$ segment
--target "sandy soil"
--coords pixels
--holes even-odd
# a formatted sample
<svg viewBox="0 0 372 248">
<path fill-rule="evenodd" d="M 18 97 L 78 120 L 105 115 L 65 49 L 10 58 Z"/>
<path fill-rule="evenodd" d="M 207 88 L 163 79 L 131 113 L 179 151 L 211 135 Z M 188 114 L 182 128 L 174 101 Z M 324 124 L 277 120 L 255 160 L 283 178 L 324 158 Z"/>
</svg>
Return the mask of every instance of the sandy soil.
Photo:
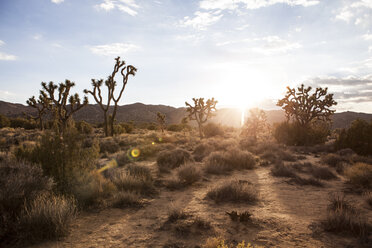
<svg viewBox="0 0 372 248">
<path fill-rule="evenodd" d="M 139 209 L 121 209 L 109 208 L 97 213 L 82 212 L 72 225 L 71 234 L 63 240 L 44 243 L 32 247 L 82 247 L 86 248 L 93 247 L 199 247 L 208 237 L 221 236 L 230 242 L 239 242 L 243 240 L 266 247 L 365 247 L 352 237 L 324 233 L 319 227 L 319 221 L 325 218 L 330 193 L 344 191 L 344 178 L 325 182 L 325 187 L 290 185 L 285 178 L 276 178 L 270 175 L 270 167 L 261 167 L 254 170 L 240 171 L 226 176 L 209 176 L 193 186 L 180 190 L 171 191 L 162 187 L 158 188 L 160 192 L 154 199 L 148 199 L 144 207 Z M 217 204 L 205 198 L 208 189 L 231 179 L 248 180 L 256 186 L 260 196 L 259 202 L 253 205 L 243 204 Z M 199 217 L 211 223 L 214 229 L 203 232 L 178 233 L 166 223 L 171 208 L 182 208 L 194 218 Z M 245 224 L 233 222 L 225 212 L 233 210 L 240 212 L 247 210 L 252 213 L 252 221 Z M 371 224 L 372 222 L 372 212 L 360 195 L 347 194 L 348 198 L 352 199 Z M 318 158 L 308 156 L 306 160 L 318 164 Z M 156 164 L 147 162 L 147 166 L 155 168 Z"/>
</svg>

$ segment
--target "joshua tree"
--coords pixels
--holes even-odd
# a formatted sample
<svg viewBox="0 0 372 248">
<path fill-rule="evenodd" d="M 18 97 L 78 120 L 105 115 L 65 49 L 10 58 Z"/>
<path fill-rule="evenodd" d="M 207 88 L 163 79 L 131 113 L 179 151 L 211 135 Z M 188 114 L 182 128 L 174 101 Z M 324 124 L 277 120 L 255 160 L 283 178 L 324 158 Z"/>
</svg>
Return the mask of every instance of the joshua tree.
<svg viewBox="0 0 372 248">
<path fill-rule="evenodd" d="M 70 95 L 71 88 L 75 86 L 75 83 L 65 79 L 65 83 L 61 83 L 57 85 L 52 82 L 47 83 L 43 82 L 41 84 L 43 89 L 40 92 L 40 94 L 45 101 L 49 102 L 48 107 L 54 115 L 59 127 L 59 132 L 63 134 L 66 129 L 69 120 L 72 114 L 76 112 L 88 104 L 88 98 L 85 96 L 82 103 L 78 94 Z M 58 92 L 55 91 L 58 90 Z M 57 93 L 57 95 L 54 94 Z"/>
<path fill-rule="evenodd" d="M 287 87 L 287 92 L 284 98 L 278 101 L 277 105 L 283 108 L 286 114 L 287 120 L 292 119 L 299 124 L 304 127 L 308 127 L 312 122 L 316 120 L 325 121 L 330 121 L 330 116 L 336 111 L 329 108 L 338 103 L 333 99 L 333 94 L 327 94 L 328 88 L 316 88 L 315 92 L 311 94 L 312 87 L 306 87 L 302 84 L 298 89 Z"/>
<path fill-rule="evenodd" d="M 39 121 L 39 126 L 40 130 L 43 130 L 44 126 L 43 121 L 43 116 L 46 112 L 49 107 L 50 109 L 50 102 L 46 95 L 40 94 L 38 100 L 35 99 L 35 96 L 33 96 L 26 101 L 27 104 L 31 107 L 35 108 L 37 111 L 37 117 L 33 117 L 31 118 L 35 119 Z"/>
<path fill-rule="evenodd" d="M 216 112 L 216 107 L 217 101 L 213 99 L 215 98 L 209 99 L 208 99 L 205 103 L 204 98 L 198 98 L 200 99 L 193 98 L 194 106 L 193 106 L 187 102 L 185 102 L 185 103 L 187 107 L 188 117 L 190 120 L 194 120 L 196 121 L 198 125 L 200 138 L 203 138 L 204 134 L 203 133 L 203 124 L 214 115 L 215 110 Z"/>
<path fill-rule="evenodd" d="M 85 93 L 91 94 L 99 105 L 103 112 L 104 122 L 104 128 L 105 136 L 114 136 L 114 123 L 117 111 L 118 103 L 122 96 L 126 86 L 128 79 L 129 75 L 135 76 L 137 69 L 131 65 L 125 66 L 125 61 L 121 61 L 119 56 L 115 60 L 114 69 L 110 76 L 104 81 L 103 79 L 98 80 L 92 79 L 93 90 L 84 90 Z M 117 97 L 114 94 L 117 84 L 115 80 L 115 76 L 119 71 L 119 69 L 122 76 L 122 85 Z M 106 104 L 104 104 L 102 94 L 101 86 L 103 85 L 103 81 L 107 89 L 107 98 Z M 114 104 L 113 111 L 109 115 L 109 111 L 111 100 Z"/>
<path fill-rule="evenodd" d="M 267 128 L 268 127 L 266 114 L 263 110 L 256 108 L 252 108 L 254 109 L 250 109 L 250 116 L 247 120 L 243 128 L 242 134 L 245 135 L 249 136 L 253 138 L 254 142 L 258 141 L 257 140 L 258 135 L 264 132 Z"/>
<path fill-rule="evenodd" d="M 164 133 L 164 131 L 166 124 L 165 126 L 166 115 L 162 113 L 158 112 L 157 113 L 157 120 L 160 130 L 161 128 L 162 133 Z"/>
</svg>

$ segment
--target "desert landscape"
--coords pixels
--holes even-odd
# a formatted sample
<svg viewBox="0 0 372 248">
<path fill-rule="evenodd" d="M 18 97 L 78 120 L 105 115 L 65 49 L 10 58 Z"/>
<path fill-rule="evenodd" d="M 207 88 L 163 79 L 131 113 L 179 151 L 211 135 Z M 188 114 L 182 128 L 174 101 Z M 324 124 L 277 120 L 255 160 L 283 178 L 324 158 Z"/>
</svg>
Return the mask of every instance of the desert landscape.
<svg viewBox="0 0 372 248">
<path fill-rule="evenodd" d="M 240 0 L 160 1 L 118 0 L 72 1 L 67 0 L 35 1 L 16 1 L 0 2 L 0 247 L 60 248 L 69 247 L 257 248 L 262 247 L 372 247 L 372 81 L 368 42 L 372 40 L 368 25 L 371 14 L 372 4 L 365 0 L 327 3 L 315 0 L 261 1 Z M 102 45 L 78 45 L 87 39 L 96 42 L 127 41 Z M 28 38 L 20 43 L 9 26 Z M 275 35 L 285 30 L 286 41 Z M 122 30 L 124 23 L 128 30 L 123 37 Z M 314 21 L 314 13 L 318 13 L 319 21 Z M 77 81 L 59 78 L 76 77 Z M 46 82 L 44 78 L 58 78 Z"/>
</svg>

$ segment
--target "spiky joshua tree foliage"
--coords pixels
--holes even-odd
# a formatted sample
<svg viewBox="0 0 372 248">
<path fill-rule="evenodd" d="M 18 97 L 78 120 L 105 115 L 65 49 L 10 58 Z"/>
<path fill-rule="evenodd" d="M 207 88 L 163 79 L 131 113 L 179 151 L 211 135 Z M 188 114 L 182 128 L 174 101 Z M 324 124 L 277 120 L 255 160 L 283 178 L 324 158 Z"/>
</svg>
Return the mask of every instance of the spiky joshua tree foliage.
<svg viewBox="0 0 372 248">
<path fill-rule="evenodd" d="M 203 128 L 203 124 L 207 122 L 207 120 L 214 116 L 215 110 L 216 112 L 216 106 L 217 102 L 214 98 L 208 99 L 205 103 L 204 98 L 193 98 L 192 101 L 193 99 L 194 106 L 193 106 L 187 102 L 185 102 L 185 103 L 187 107 L 188 118 L 191 120 L 195 120 L 197 122 L 199 131 L 200 138 L 203 138 L 204 136 Z"/>
<path fill-rule="evenodd" d="M 119 56 L 115 59 L 115 63 L 113 71 L 104 82 L 103 78 L 99 80 L 92 79 L 93 90 L 83 90 L 87 94 L 91 94 L 96 102 L 98 103 L 103 112 L 104 124 L 104 128 L 105 136 L 114 136 L 114 124 L 117 111 L 118 103 L 122 96 L 126 86 L 128 82 L 129 75 L 135 76 L 137 70 L 134 66 L 130 65 L 126 66 L 125 61 L 121 61 Z M 115 97 L 115 91 L 117 86 L 117 82 L 115 81 L 115 77 L 119 71 L 122 77 L 121 83 L 121 88 L 119 88 L 119 93 Z M 102 87 L 104 83 L 107 89 L 107 97 L 104 101 L 102 94 Z M 111 114 L 109 112 L 112 101 L 114 104 Z M 103 102 L 106 100 L 106 103 Z"/>
<path fill-rule="evenodd" d="M 287 120 L 292 119 L 299 124 L 304 127 L 308 127 L 312 122 L 316 120 L 325 121 L 330 121 L 330 117 L 336 111 L 329 108 L 338 103 L 333 99 L 333 94 L 328 94 L 328 87 L 324 88 L 324 89 L 320 87 L 316 88 L 314 93 L 311 93 L 312 87 L 305 87 L 303 83 L 298 89 L 287 87 L 287 91 L 285 97 L 278 101 L 277 105 L 283 108 L 286 114 Z"/>
<path fill-rule="evenodd" d="M 41 83 L 42 87 L 40 94 L 43 100 L 50 102 L 48 109 L 53 113 L 58 125 L 58 129 L 59 133 L 63 134 L 67 127 L 72 114 L 78 111 L 86 105 L 88 104 L 88 99 L 85 95 L 83 101 L 82 101 L 77 93 L 70 95 L 71 88 L 75 86 L 75 83 L 69 80 L 65 80 L 65 82 L 57 85 L 52 82 L 47 83 L 43 82 Z"/>
<path fill-rule="evenodd" d="M 159 127 L 162 132 L 163 134 L 164 132 L 164 130 L 166 126 L 166 115 L 162 113 L 158 112 L 157 113 L 157 120 Z"/>
<path fill-rule="evenodd" d="M 40 130 L 43 130 L 44 126 L 43 120 L 43 116 L 50 107 L 50 102 L 46 95 L 40 94 L 38 99 L 36 100 L 35 96 L 30 97 L 26 102 L 29 106 L 36 109 L 37 111 L 37 116 L 31 118 L 38 120 L 39 122 L 39 126 Z"/>
<path fill-rule="evenodd" d="M 259 135 L 264 133 L 269 127 L 267 120 L 266 114 L 262 109 L 256 108 L 252 108 L 254 109 L 250 109 L 250 115 L 246 122 L 245 122 L 243 127 L 242 130 L 242 135 L 252 137 L 254 142 L 256 142 L 258 138 Z"/>
</svg>

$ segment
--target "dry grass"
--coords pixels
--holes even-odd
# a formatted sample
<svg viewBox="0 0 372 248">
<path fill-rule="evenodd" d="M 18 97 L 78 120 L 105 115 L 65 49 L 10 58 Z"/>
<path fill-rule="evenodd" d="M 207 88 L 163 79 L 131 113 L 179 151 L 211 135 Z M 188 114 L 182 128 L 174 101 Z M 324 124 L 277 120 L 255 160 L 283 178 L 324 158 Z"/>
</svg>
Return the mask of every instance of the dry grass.
<svg viewBox="0 0 372 248">
<path fill-rule="evenodd" d="M 72 198 L 68 198 L 60 196 L 46 195 L 41 195 L 36 198 L 26 207 L 21 215 L 19 220 L 22 233 L 28 241 L 33 241 L 49 239 L 54 239 L 68 235 L 70 222 L 76 216 L 76 207 L 75 202 Z"/>
<path fill-rule="evenodd" d="M 296 173 L 290 168 L 281 163 L 277 163 L 279 164 L 275 164 L 273 168 L 271 170 L 271 174 L 276 177 L 283 177 L 294 178 L 298 177 Z"/>
<path fill-rule="evenodd" d="M 323 167 L 312 167 L 311 173 L 313 176 L 313 177 L 317 179 L 328 180 L 336 179 L 337 177 L 329 168 Z"/>
<path fill-rule="evenodd" d="M 337 154 L 332 153 L 322 156 L 321 160 L 323 163 L 328 165 L 332 167 L 337 167 L 338 165 L 348 161 L 346 158 L 339 155 Z"/>
<path fill-rule="evenodd" d="M 318 187 L 323 187 L 324 185 L 320 180 L 312 177 L 306 178 L 298 176 L 292 178 L 287 182 L 292 183 L 299 185 L 308 185 Z"/>
<path fill-rule="evenodd" d="M 230 202 L 234 203 L 238 202 L 255 203 L 258 199 L 258 193 L 254 186 L 247 182 L 235 181 L 231 181 L 208 191 L 206 197 L 213 200 L 217 203 L 224 202 Z"/>
<path fill-rule="evenodd" d="M 170 170 L 178 167 L 187 162 L 192 162 L 193 160 L 192 156 L 191 155 L 188 151 L 183 149 L 178 148 L 173 150 L 163 151 L 159 152 L 158 156 L 157 157 L 157 164 L 160 172 L 166 172 Z"/>
<path fill-rule="evenodd" d="M 215 237 L 211 238 L 208 238 L 204 244 L 203 243 L 202 248 L 234 248 L 234 246 L 226 243 L 226 241 L 221 237 Z M 262 246 L 258 246 L 252 245 L 249 243 L 246 244 L 245 241 L 242 241 L 235 246 L 235 248 L 263 248 Z"/>
<path fill-rule="evenodd" d="M 372 192 L 366 192 L 364 196 L 365 198 L 366 203 L 371 207 L 372 207 Z"/>
<path fill-rule="evenodd" d="M 168 216 L 167 221 L 171 223 L 173 223 L 179 220 L 185 219 L 189 217 L 190 215 L 186 213 L 183 209 L 176 208 L 172 208 L 169 213 Z"/>
<path fill-rule="evenodd" d="M 140 197 L 137 193 L 129 192 L 121 191 L 123 192 L 118 192 L 114 197 L 113 206 L 119 208 L 133 207 L 137 207 L 142 205 Z"/>
<path fill-rule="evenodd" d="M 143 176 L 135 176 L 126 171 L 120 171 L 113 175 L 112 181 L 117 188 L 121 191 L 127 191 L 144 195 L 149 195 L 153 194 L 155 191 L 152 178 L 151 180 Z"/>
<path fill-rule="evenodd" d="M 197 165 L 193 164 L 184 164 L 186 165 L 182 165 L 177 171 L 177 175 L 181 183 L 185 185 L 190 185 L 200 180 L 202 176 L 202 173 L 200 169 L 195 166 Z"/>
<path fill-rule="evenodd" d="M 349 182 L 353 185 L 357 187 L 366 188 L 372 188 L 372 165 L 364 163 L 355 163 L 355 164 L 345 170 L 345 175 L 349 180 Z"/>
</svg>

